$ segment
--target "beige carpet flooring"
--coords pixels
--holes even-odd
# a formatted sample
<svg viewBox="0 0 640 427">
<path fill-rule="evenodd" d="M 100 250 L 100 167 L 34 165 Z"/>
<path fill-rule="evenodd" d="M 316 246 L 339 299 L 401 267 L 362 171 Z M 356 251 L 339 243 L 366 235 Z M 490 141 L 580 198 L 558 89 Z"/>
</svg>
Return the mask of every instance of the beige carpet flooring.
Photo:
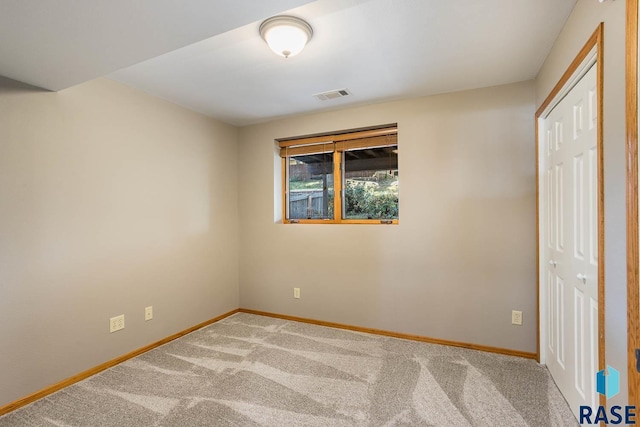
<svg viewBox="0 0 640 427">
<path fill-rule="evenodd" d="M 239 313 L 123 363 L 0 418 L 0 426 L 280 426 L 540 426 L 577 426 L 576 421 L 546 369 L 532 360 L 336 329 L 248 314 Z"/>
</svg>

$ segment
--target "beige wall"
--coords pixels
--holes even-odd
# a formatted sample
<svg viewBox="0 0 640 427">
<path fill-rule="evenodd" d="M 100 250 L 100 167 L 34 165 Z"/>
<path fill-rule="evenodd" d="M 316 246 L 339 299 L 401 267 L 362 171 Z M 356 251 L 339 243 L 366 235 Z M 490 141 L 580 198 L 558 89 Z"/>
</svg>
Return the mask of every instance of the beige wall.
<svg viewBox="0 0 640 427">
<path fill-rule="evenodd" d="M 0 319 L 0 406 L 79 372 L 238 307 L 236 129 L 103 78 L 57 93 L 44 92 L 0 77 Z M 126 329 L 113 334 L 108 333 L 108 317 L 126 314 Z M 143 308 L 152 304 L 155 318 L 144 323 Z"/>
<path fill-rule="evenodd" d="M 619 370 L 623 378 L 620 395 L 609 401 L 610 405 L 627 403 L 626 346 L 626 303 L 625 170 L 625 77 L 624 73 L 625 55 L 625 0 L 603 2 L 579 0 L 536 79 L 536 105 L 540 105 L 599 24 L 604 21 L 605 56 L 604 61 L 604 126 L 605 224 L 605 297 L 606 363 Z"/>
<path fill-rule="evenodd" d="M 240 301 L 242 307 L 419 335 L 525 351 L 536 352 L 536 315 L 534 115 L 534 87 L 532 81 L 516 84 L 290 118 L 240 129 L 239 166 L 240 257 Z M 285 225 L 278 223 L 280 207 L 279 160 L 275 156 L 273 139 L 398 122 L 400 182 L 400 226 L 346 225 Z M 523 310 L 524 326 L 511 326 L 511 309 Z M 293 287 L 301 287 L 301 300 L 293 299 Z"/>
</svg>

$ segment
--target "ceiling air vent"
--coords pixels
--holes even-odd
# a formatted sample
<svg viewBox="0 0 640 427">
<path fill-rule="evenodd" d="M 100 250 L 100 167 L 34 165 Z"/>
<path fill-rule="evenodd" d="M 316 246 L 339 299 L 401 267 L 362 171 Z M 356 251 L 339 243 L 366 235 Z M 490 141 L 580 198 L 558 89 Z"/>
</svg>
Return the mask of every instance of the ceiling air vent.
<svg viewBox="0 0 640 427">
<path fill-rule="evenodd" d="M 339 90 L 334 90 L 316 94 L 312 95 L 318 99 L 318 100 L 323 101 L 340 98 L 342 97 L 349 96 L 350 92 L 346 89 L 337 89 Z"/>
</svg>

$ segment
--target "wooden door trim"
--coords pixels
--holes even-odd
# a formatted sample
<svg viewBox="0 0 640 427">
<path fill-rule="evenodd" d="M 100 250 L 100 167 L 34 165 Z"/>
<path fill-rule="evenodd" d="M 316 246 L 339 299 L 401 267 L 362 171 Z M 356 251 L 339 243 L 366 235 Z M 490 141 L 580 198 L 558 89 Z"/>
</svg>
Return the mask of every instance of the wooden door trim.
<svg viewBox="0 0 640 427">
<path fill-rule="evenodd" d="M 640 389 L 640 378 L 635 365 L 635 349 L 640 347 L 640 341 L 638 320 L 640 315 L 639 310 L 639 280 L 638 195 L 638 59 L 638 0 L 627 0 L 626 17 L 626 124 L 627 184 L 626 188 L 627 208 L 627 310 L 628 338 L 628 404 L 638 406 L 638 401 Z"/>
<path fill-rule="evenodd" d="M 604 266 L 604 198 L 603 137 L 603 111 L 604 67 L 604 24 L 600 23 L 597 28 L 576 56 L 535 114 L 535 123 L 536 181 L 536 210 L 537 258 L 538 262 L 537 271 L 537 302 L 539 317 L 537 328 L 538 347 L 537 352 L 537 360 L 540 361 L 540 324 L 542 320 L 540 313 L 540 288 L 541 284 L 540 253 L 540 209 L 539 166 L 540 162 L 538 122 L 542 115 L 578 70 L 593 49 L 596 48 L 597 86 L 597 109 L 598 113 L 597 134 L 597 178 L 598 192 L 597 196 L 598 252 L 598 364 L 600 370 L 605 368 L 605 298 L 604 287 L 605 283 Z M 601 394 L 600 399 L 600 405 L 605 405 L 605 398 Z"/>
</svg>

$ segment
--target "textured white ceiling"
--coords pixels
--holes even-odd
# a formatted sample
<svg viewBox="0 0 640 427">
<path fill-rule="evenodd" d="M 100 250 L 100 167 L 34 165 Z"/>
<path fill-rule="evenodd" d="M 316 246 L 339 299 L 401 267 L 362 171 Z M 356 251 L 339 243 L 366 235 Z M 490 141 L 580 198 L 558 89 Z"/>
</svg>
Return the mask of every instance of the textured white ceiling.
<svg viewBox="0 0 640 427">
<path fill-rule="evenodd" d="M 189 108 L 237 125 L 251 124 L 293 114 L 510 83 L 534 78 L 577 0 L 317 0 L 312 2 L 300 0 L 191 0 L 187 1 L 155 0 L 97 0 L 44 2 L 37 0 L 0 0 L 0 74 L 35 85 L 56 90 L 103 75 Z M 314 36 L 304 51 L 296 57 L 284 59 L 271 52 L 258 34 L 259 24 L 266 16 L 285 12 L 306 19 L 314 28 Z M 328 101 L 318 101 L 312 94 L 339 88 L 348 88 L 352 96 Z M 53 11 L 59 4 L 65 5 L 65 12 Z M 7 6 L 14 17 L 9 17 L 4 13 Z"/>
<path fill-rule="evenodd" d="M 312 0 L 55 0 L 0 0 L 0 75 L 51 90 L 60 90 L 107 74 L 114 71 L 157 56 L 297 6 L 307 3 Z"/>
</svg>

